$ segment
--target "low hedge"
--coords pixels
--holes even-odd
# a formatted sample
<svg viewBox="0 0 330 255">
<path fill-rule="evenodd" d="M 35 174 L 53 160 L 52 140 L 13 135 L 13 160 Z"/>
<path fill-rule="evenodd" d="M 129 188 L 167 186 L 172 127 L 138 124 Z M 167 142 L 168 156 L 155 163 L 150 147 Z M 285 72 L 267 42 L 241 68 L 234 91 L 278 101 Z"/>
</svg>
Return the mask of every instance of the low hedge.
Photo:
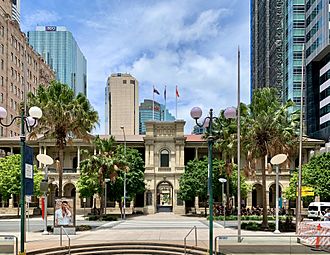
<svg viewBox="0 0 330 255">
<path fill-rule="evenodd" d="M 295 231 L 295 224 L 292 223 L 292 217 L 287 217 L 284 221 L 280 220 L 279 223 L 279 231 L 284 232 L 291 232 Z M 262 223 L 251 221 L 253 222 L 244 222 L 241 224 L 241 228 L 247 230 L 258 231 L 263 230 L 265 230 L 261 228 Z M 267 231 L 274 231 L 275 229 L 275 223 L 273 222 L 269 222 L 271 223 L 268 223 L 269 229 L 268 227 Z"/>
<path fill-rule="evenodd" d="M 117 216 L 113 215 L 112 215 L 106 214 L 108 215 L 88 215 L 86 219 L 90 221 L 117 221 Z"/>
<path fill-rule="evenodd" d="M 248 216 L 241 216 L 241 220 L 251 220 L 258 221 L 263 219 L 263 217 L 261 216 L 254 215 L 250 215 Z M 227 215 L 229 216 L 225 216 L 225 220 L 230 221 L 237 220 L 237 216 L 235 215 Z M 224 220 L 224 216 L 222 215 L 220 216 L 214 216 L 214 220 L 216 220 L 220 221 Z M 275 217 L 273 216 L 267 216 L 268 220 L 272 221 L 274 220 L 275 222 Z M 286 220 L 286 217 L 288 216 L 279 216 L 279 219 L 282 220 Z M 209 215 L 207 218 L 209 219 Z"/>
</svg>

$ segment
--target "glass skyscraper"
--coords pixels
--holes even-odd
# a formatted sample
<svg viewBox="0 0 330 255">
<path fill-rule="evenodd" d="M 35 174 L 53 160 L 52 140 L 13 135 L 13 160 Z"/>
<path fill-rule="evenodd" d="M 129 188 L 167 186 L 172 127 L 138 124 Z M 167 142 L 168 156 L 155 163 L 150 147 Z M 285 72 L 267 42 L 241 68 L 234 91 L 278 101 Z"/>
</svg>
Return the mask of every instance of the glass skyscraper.
<svg viewBox="0 0 330 255">
<path fill-rule="evenodd" d="M 283 55 L 284 57 L 284 65 L 283 100 L 286 101 L 290 99 L 296 104 L 292 110 L 296 110 L 300 109 L 301 93 L 302 71 L 302 52 L 303 46 L 305 39 L 305 7 L 304 0 L 287 0 L 284 10 L 285 10 L 284 29 L 284 42 L 285 50 Z"/>
<path fill-rule="evenodd" d="M 251 0 L 251 91 L 257 88 L 268 87 L 274 87 L 278 89 L 282 103 L 291 100 L 297 104 L 290 110 L 293 111 L 300 109 L 300 104 L 302 73 L 302 49 L 305 39 L 305 7 L 304 0 Z"/>
<path fill-rule="evenodd" d="M 144 102 L 141 103 L 139 107 L 139 133 L 141 134 L 145 134 L 146 130 L 145 123 L 147 121 L 153 120 L 160 121 L 174 121 L 175 117 L 168 111 L 168 109 L 165 110 L 165 106 L 155 101 L 154 102 L 154 112 L 153 109 L 153 101 L 145 98 Z M 153 116 L 154 113 L 154 118 Z"/>
<path fill-rule="evenodd" d="M 330 51 L 329 28 L 330 30 L 329 19 L 330 15 L 329 0 L 308 0 L 306 3 L 306 77 L 307 98 L 306 102 L 307 108 L 307 134 L 312 137 L 322 139 L 329 141 L 330 139 Z"/>
<path fill-rule="evenodd" d="M 29 43 L 45 60 L 48 65 L 55 71 L 57 80 L 70 86 L 74 91 L 76 95 L 79 93 L 87 94 L 87 62 L 71 32 L 64 27 L 60 26 L 37 26 L 36 31 L 31 31 L 27 32 Z"/>
</svg>

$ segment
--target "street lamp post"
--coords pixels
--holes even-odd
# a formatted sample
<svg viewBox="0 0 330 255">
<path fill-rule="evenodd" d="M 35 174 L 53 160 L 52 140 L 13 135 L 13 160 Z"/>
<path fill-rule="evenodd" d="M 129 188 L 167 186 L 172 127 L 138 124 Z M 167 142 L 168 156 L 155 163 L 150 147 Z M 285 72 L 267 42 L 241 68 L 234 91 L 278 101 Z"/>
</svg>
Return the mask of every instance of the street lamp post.
<svg viewBox="0 0 330 255">
<path fill-rule="evenodd" d="M 41 191 L 44 191 L 44 230 L 43 234 L 47 235 L 48 234 L 47 227 L 47 200 L 48 182 L 48 166 L 53 164 L 54 162 L 54 160 L 49 156 L 45 154 L 39 154 L 37 155 L 37 159 L 40 163 L 44 164 L 45 175 L 40 187 Z"/>
<path fill-rule="evenodd" d="M 226 214 L 225 209 L 226 209 L 224 197 L 224 185 L 227 181 L 227 179 L 223 178 L 219 178 L 220 183 L 221 181 L 222 191 L 222 202 L 224 210 L 224 222 L 223 220 L 224 227 L 225 229 L 225 216 Z"/>
<path fill-rule="evenodd" d="M 126 168 L 125 166 L 124 175 L 124 199 L 123 204 L 124 202 L 123 207 L 123 220 L 126 220 L 126 214 L 125 210 L 126 206 Z M 124 141 L 124 154 L 126 160 L 126 139 L 125 130 L 124 126 L 121 126 L 122 131 L 123 129 Z"/>
<path fill-rule="evenodd" d="M 271 163 L 272 165 L 276 165 L 276 200 L 275 198 L 276 204 L 276 227 L 274 232 L 275 234 L 279 234 L 280 233 L 279 228 L 279 165 L 281 164 L 287 159 L 287 155 L 283 154 L 277 154 L 271 159 Z"/>
<path fill-rule="evenodd" d="M 21 230 L 20 247 L 21 254 L 25 254 L 25 139 L 26 141 L 25 132 L 25 127 L 28 132 L 30 132 L 32 128 L 37 124 L 37 120 L 42 117 L 42 112 L 40 108 L 34 106 L 29 109 L 29 115 L 31 116 L 26 116 L 23 108 L 20 115 L 13 118 L 9 124 L 2 123 L 2 120 L 7 117 L 7 113 L 6 108 L 0 107 L 0 125 L 7 127 L 11 126 L 15 120 L 20 119 L 21 129 L 20 139 L 21 165 L 21 177 L 20 175 L 21 183 L 20 201 L 21 213 L 21 225 L 20 232 Z"/>
<path fill-rule="evenodd" d="M 105 200 L 104 205 L 105 203 L 105 216 L 107 213 L 107 183 L 111 180 L 109 178 L 105 178 L 105 191 L 104 192 Z"/>
<path fill-rule="evenodd" d="M 198 123 L 198 119 L 202 116 L 202 112 L 201 108 L 197 107 L 193 107 L 191 110 L 190 114 L 193 119 L 195 119 L 196 125 L 200 127 L 206 126 L 208 131 L 209 135 L 207 139 L 208 143 L 208 185 L 209 207 L 209 255 L 213 254 L 213 201 L 212 178 L 213 167 L 212 163 L 214 161 L 212 160 L 213 146 L 214 140 L 212 127 L 213 123 L 213 120 L 216 120 L 217 118 L 213 116 L 213 109 L 210 109 L 209 114 L 209 116 L 204 119 L 202 124 Z M 235 115 L 235 116 L 233 116 L 232 109 L 235 109 L 231 107 L 225 110 L 224 115 L 228 117 L 225 118 L 231 118 L 237 116 L 236 115 L 236 111 L 234 111 Z"/>
</svg>

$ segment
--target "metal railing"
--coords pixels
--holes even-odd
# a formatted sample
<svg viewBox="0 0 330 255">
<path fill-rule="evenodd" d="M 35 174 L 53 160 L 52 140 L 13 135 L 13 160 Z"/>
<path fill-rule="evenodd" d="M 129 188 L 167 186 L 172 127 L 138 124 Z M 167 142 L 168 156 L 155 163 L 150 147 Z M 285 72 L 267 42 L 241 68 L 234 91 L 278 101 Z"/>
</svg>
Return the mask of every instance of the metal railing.
<svg viewBox="0 0 330 255">
<path fill-rule="evenodd" d="M 186 254 L 186 246 L 187 238 L 194 229 L 195 231 L 195 246 L 197 246 L 197 228 L 195 225 L 194 228 L 193 226 L 185 237 L 184 240 L 184 254 Z"/>
<path fill-rule="evenodd" d="M 285 238 L 289 239 L 289 252 L 284 254 L 295 254 L 296 252 L 292 250 L 294 243 L 298 247 L 302 249 L 311 249 L 314 251 L 324 251 L 324 247 L 321 245 L 312 245 L 307 243 L 303 244 L 304 239 L 308 239 L 315 238 L 317 244 L 321 237 L 325 237 L 330 239 L 330 234 L 323 235 L 321 234 L 318 235 L 314 234 L 306 234 L 302 235 L 302 234 L 298 235 L 294 234 L 271 234 L 267 235 L 263 234 L 257 235 L 254 234 L 240 235 L 241 240 L 238 243 L 237 241 L 239 237 L 238 235 L 227 234 L 229 235 L 219 235 L 214 238 L 215 250 L 215 254 L 218 255 L 222 254 L 220 249 L 221 247 L 220 240 L 228 240 L 229 238 L 233 238 L 232 247 L 236 248 L 240 246 L 244 249 L 248 248 L 250 249 L 254 246 L 255 247 L 259 245 L 263 247 L 263 252 L 258 252 L 261 253 L 267 254 L 265 242 L 267 242 L 264 239 L 268 238 L 272 238 L 270 247 L 274 254 L 274 249 L 278 248 L 285 245 L 282 239 L 280 244 L 275 243 L 276 238 L 284 239 Z M 245 243 L 242 241 L 250 238 L 254 238 L 253 240 L 254 241 L 250 240 Z M 261 240 L 256 240 L 255 238 L 264 238 Z M 327 249 L 330 249 L 330 245 L 327 245 Z M 303 254 L 308 254 L 307 252 Z"/>
<path fill-rule="evenodd" d="M 15 254 L 18 255 L 18 237 L 14 235 L 0 235 L 0 237 L 5 237 L 3 238 L 8 239 L 12 240 L 10 239 L 15 239 Z"/>
<path fill-rule="evenodd" d="M 69 236 L 67 232 L 63 226 L 61 226 L 60 231 L 60 246 L 62 246 L 62 236 L 63 230 L 66 235 L 68 239 L 68 254 L 70 255 L 71 253 L 71 241 Z"/>
</svg>

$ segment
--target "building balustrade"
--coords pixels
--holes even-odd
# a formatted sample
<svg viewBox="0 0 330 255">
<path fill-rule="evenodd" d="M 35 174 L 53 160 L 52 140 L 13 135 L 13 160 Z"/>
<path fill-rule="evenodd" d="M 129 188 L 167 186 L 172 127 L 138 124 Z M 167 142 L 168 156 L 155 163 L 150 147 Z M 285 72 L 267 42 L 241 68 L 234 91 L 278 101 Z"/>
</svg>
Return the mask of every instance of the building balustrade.
<svg viewBox="0 0 330 255">
<path fill-rule="evenodd" d="M 171 168 L 169 167 L 159 167 L 158 170 L 160 172 L 171 172 Z"/>
<path fill-rule="evenodd" d="M 63 173 L 77 173 L 77 168 L 63 168 Z M 51 173 L 57 173 L 57 169 L 55 168 L 48 168 L 48 172 Z"/>
</svg>

